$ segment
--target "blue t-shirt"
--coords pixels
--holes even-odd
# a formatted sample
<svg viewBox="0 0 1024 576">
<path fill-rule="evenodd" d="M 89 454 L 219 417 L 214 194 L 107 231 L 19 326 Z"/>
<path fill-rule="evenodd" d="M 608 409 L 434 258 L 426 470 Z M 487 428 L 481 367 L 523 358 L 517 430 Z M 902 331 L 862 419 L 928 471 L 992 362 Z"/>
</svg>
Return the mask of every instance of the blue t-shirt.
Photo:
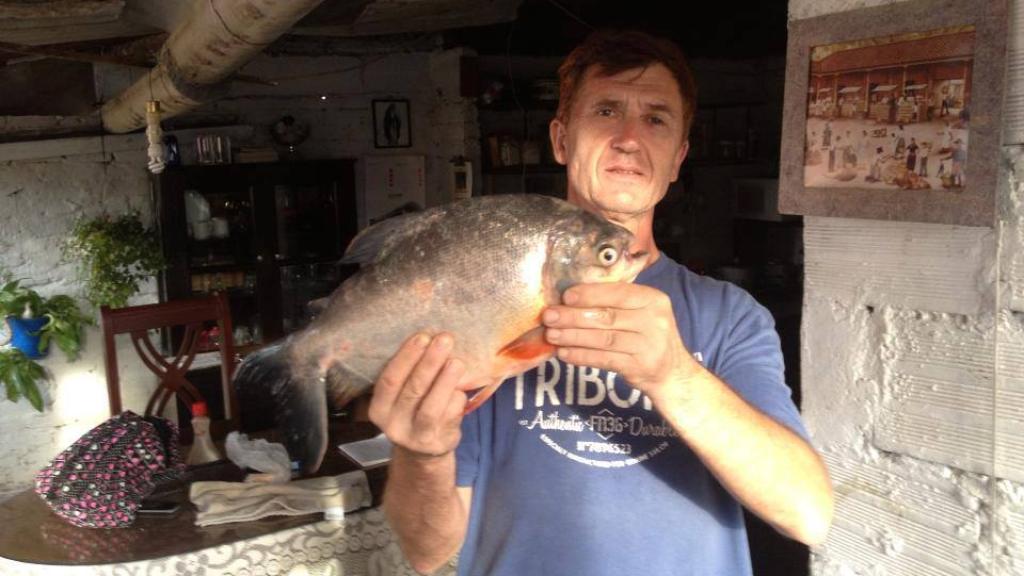
<svg viewBox="0 0 1024 576">
<path fill-rule="evenodd" d="M 468 530 L 459 561 L 459 574 L 476 576 L 523 575 L 558 575 L 741 576 L 752 572 L 742 510 L 643 395 L 612 372 L 569 365 L 554 359 L 502 384 L 491 399 L 464 419 L 457 455 L 457 485 L 474 487 Z M 700 362 L 759 410 L 806 438 L 805 432 L 785 381 L 780 345 L 771 315 L 743 290 L 731 284 L 699 276 L 663 255 L 635 280 L 669 294 L 684 345 Z"/>
</svg>

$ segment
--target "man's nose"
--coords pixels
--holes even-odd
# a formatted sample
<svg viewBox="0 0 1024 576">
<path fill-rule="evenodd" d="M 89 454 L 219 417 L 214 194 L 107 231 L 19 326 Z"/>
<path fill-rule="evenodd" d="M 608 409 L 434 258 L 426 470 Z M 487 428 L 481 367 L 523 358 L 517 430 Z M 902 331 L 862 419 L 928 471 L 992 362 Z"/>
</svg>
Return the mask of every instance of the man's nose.
<svg viewBox="0 0 1024 576">
<path fill-rule="evenodd" d="M 617 123 L 616 130 L 612 143 L 613 148 L 620 152 L 627 153 L 636 152 L 639 148 L 641 123 L 641 119 L 630 116 L 626 116 Z"/>
</svg>

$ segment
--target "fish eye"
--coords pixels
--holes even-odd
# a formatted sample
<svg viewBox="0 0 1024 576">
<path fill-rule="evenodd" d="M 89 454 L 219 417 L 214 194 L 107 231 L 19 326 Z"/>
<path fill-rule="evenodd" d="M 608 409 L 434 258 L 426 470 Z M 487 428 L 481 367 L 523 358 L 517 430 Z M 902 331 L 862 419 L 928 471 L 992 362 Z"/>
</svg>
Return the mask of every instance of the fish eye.
<svg viewBox="0 0 1024 576">
<path fill-rule="evenodd" d="M 609 266 L 615 263 L 618 259 L 619 255 L 617 250 L 612 246 L 608 245 L 604 245 L 599 248 L 598 257 L 600 263 L 605 266 Z"/>
</svg>

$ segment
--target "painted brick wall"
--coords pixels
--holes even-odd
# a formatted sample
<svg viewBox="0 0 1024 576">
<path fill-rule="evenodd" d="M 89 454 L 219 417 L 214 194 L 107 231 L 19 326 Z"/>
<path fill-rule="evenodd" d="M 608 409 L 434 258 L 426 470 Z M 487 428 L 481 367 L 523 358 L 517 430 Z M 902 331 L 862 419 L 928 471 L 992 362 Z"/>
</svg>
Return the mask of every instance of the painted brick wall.
<svg viewBox="0 0 1024 576">
<path fill-rule="evenodd" d="M 1006 575 L 1024 573 L 1024 485 L 1024 422 L 1021 417 L 1024 407 L 1024 224 L 1024 152 L 1021 121 L 1024 116 L 1024 73 L 1019 65 L 1024 55 L 1024 2 L 1013 0 L 1010 45 L 1009 88 L 1004 119 L 1004 143 L 998 199 L 999 215 L 991 228 L 811 217 L 805 219 L 806 282 L 801 354 L 805 420 L 829 465 L 837 497 L 836 521 L 827 542 L 813 552 L 812 571 L 818 575 Z M 790 20 L 892 3 L 874 0 L 790 0 Z"/>
</svg>

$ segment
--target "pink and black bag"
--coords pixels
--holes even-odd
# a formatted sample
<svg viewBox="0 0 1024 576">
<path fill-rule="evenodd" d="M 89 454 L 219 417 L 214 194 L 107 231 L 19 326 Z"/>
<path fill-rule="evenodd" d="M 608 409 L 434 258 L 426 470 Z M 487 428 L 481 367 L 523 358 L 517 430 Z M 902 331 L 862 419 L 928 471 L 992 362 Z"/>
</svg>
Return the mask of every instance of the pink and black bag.
<svg viewBox="0 0 1024 576">
<path fill-rule="evenodd" d="M 178 430 L 175 424 L 163 418 L 145 417 L 126 411 L 105 421 L 88 432 L 52 460 L 50 464 L 37 473 L 35 490 L 57 515 L 76 526 L 96 528 L 125 527 L 131 525 L 142 500 L 152 492 L 157 483 L 180 477 L 185 467 L 178 450 Z"/>
</svg>

